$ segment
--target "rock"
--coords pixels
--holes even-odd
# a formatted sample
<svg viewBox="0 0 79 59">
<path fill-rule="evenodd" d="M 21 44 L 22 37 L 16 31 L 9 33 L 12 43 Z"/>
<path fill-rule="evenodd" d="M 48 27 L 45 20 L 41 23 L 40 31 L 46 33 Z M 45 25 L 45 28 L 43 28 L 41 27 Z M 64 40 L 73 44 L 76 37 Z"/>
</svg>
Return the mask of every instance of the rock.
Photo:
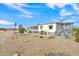
<svg viewBox="0 0 79 59">
<path fill-rule="evenodd" d="M 46 56 L 64 56 L 64 53 L 48 53 L 46 54 L 44 55 Z"/>
<path fill-rule="evenodd" d="M 24 40 L 24 42 L 29 42 L 29 40 Z"/>
<path fill-rule="evenodd" d="M 16 53 L 14 54 L 12 55 L 14 56 L 18 56 L 18 54 Z"/>
</svg>

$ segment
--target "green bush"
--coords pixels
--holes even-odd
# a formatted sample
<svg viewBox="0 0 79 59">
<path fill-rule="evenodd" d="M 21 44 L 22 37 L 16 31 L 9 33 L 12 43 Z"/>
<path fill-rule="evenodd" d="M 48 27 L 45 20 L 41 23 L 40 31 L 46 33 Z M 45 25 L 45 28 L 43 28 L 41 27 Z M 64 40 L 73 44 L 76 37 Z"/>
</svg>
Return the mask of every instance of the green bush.
<svg viewBox="0 0 79 59">
<path fill-rule="evenodd" d="M 32 33 L 31 29 L 30 31 L 29 29 L 29 33 Z"/>
<path fill-rule="evenodd" d="M 76 39 L 74 40 L 77 42 L 79 42 L 79 32 L 76 32 L 75 35 Z"/>
<path fill-rule="evenodd" d="M 24 33 L 25 29 L 22 25 L 19 25 L 19 33 Z"/>
<path fill-rule="evenodd" d="M 74 27 L 73 29 L 75 33 L 75 39 L 76 37 L 75 41 L 78 42 L 79 42 L 79 27 Z"/>
</svg>

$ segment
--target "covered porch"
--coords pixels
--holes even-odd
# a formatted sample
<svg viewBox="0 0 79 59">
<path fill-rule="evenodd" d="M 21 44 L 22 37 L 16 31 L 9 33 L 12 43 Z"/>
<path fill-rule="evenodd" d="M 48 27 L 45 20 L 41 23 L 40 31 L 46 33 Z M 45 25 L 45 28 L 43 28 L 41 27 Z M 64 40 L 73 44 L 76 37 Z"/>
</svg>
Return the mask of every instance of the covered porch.
<svg viewBox="0 0 79 59">
<path fill-rule="evenodd" d="M 55 35 L 57 36 L 66 37 L 67 38 L 72 36 L 73 34 L 72 27 L 73 29 L 73 22 L 58 22 L 56 23 L 57 25 Z"/>
</svg>

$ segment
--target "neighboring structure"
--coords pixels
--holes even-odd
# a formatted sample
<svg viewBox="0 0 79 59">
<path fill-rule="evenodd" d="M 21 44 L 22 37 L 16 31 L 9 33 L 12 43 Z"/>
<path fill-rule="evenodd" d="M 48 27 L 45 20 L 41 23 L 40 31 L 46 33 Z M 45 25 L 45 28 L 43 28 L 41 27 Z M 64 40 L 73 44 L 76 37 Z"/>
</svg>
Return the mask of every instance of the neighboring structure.
<svg viewBox="0 0 79 59">
<path fill-rule="evenodd" d="M 73 22 L 51 22 L 53 23 L 42 24 L 38 25 L 30 26 L 28 29 L 34 33 L 41 33 L 41 31 L 45 33 L 46 34 L 54 34 L 59 36 L 62 35 L 68 34 L 72 34 L 72 30 L 71 29 L 73 26 Z"/>
</svg>

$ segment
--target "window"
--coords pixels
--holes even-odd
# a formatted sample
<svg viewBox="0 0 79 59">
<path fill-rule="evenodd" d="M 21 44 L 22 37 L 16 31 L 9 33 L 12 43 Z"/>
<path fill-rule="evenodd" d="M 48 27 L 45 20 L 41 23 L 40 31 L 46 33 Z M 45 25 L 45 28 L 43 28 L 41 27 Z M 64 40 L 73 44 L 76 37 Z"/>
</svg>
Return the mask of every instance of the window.
<svg viewBox="0 0 79 59">
<path fill-rule="evenodd" d="M 50 24 L 49 29 L 52 29 L 53 27 L 53 25 L 51 25 Z"/>
<path fill-rule="evenodd" d="M 31 28 L 37 30 L 38 28 L 38 26 L 34 26 Z"/>
</svg>

